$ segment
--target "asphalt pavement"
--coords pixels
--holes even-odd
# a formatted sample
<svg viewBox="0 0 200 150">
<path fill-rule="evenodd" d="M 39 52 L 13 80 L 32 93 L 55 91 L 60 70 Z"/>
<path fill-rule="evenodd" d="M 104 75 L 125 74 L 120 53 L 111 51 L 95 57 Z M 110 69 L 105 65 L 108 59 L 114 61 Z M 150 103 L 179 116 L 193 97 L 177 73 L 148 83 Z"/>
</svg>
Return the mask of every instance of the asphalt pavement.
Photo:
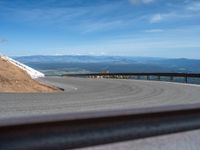
<svg viewBox="0 0 200 150">
<path fill-rule="evenodd" d="M 47 77 L 39 80 L 43 82 L 57 86 L 66 90 L 62 92 L 52 93 L 26 93 L 22 94 L 10 93 L 0 93 L 0 119 L 16 117 L 38 115 L 55 114 L 64 113 L 85 112 L 92 111 L 113 110 L 128 109 L 141 108 L 161 106 L 166 106 L 184 104 L 194 104 L 200 102 L 200 85 L 195 85 L 163 82 L 157 81 L 130 80 L 122 79 L 90 79 L 84 78 L 62 77 Z"/>
</svg>

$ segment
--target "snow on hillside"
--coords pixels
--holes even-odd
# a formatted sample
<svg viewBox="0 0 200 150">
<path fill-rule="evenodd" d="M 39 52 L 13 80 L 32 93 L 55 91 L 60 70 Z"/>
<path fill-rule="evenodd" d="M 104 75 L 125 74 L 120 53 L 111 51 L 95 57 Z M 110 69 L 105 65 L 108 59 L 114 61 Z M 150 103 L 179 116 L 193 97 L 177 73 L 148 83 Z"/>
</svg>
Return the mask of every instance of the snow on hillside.
<svg viewBox="0 0 200 150">
<path fill-rule="evenodd" d="M 32 68 L 17 61 L 9 57 L 5 56 L 0 56 L 2 59 L 6 60 L 20 68 L 28 73 L 31 77 L 31 78 L 35 79 L 40 77 L 44 77 L 45 75 L 42 73 Z"/>
</svg>

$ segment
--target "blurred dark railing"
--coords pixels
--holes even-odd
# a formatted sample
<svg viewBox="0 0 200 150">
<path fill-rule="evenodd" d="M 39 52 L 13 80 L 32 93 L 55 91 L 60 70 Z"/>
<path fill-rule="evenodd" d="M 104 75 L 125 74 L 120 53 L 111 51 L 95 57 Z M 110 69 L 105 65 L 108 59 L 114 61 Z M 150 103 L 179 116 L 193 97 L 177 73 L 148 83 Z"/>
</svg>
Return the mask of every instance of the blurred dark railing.
<svg viewBox="0 0 200 150">
<path fill-rule="evenodd" d="M 170 80 L 173 81 L 173 78 L 176 77 L 183 77 L 185 82 L 187 83 L 188 82 L 188 78 L 200 78 L 200 74 L 190 73 L 89 73 L 87 74 L 65 74 L 61 76 L 79 77 L 83 77 L 96 78 L 100 77 L 107 78 L 130 78 L 134 76 L 135 76 L 139 79 L 142 77 L 140 76 L 144 76 L 148 77 L 145 79 L 150 80 L 151 75 L 152 76 L 156 76 L 158 81 L 159 79 L 160 81 L 161 77 L 170 77 Z"/>
</svg>

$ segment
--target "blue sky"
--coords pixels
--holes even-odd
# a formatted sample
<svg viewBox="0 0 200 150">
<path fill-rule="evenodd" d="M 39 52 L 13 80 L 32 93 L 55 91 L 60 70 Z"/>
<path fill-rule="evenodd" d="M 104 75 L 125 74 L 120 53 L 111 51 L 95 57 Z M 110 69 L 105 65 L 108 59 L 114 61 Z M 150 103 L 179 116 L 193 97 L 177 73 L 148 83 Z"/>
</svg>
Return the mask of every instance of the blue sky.
<svg viewBox="0 0 200 150">
<path fill-rule="evenodd" d="M 12 56 L 27 55 L 61 55 L 65 54 L 82 55 L 113 55 L 163 57 L 176 57 L 195 58 L 200 59 L 200 0 L 0 0 L 0 53 Z"/>
</svg>

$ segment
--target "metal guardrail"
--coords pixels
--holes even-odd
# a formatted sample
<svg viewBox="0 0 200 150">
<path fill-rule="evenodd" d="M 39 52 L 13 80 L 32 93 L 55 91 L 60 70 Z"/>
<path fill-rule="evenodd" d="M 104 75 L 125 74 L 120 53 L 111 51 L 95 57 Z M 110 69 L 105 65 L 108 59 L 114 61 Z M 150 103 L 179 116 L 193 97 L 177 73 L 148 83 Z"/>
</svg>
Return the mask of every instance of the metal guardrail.
<svg viewBox="0 0 200 150">
<path fill-rule="evenodd" d="M 66 114 L 32 117 L 20 118 L 5 120 L 0 120 L 0 149 L 5 150 L 41 150 L 39 149 L 52 150 L 57 149 L 61 150 L 73 148 L 78 148 L 97 145 L 142 138 L 162 135 L 167 134 L 191 130 L 200 129 L 200 104 L 195 104 L 193 105 L 186 105 L 150 108 L 127 110 L 96 112 L 72 114 Z"/>
<path fill-rule="evenodd" d="M 123 76 L 127 77 L 136 76 L 137 76 L 139 80 L 141 76 L 146 76 L 148 81 L 149 79 L 150 81 L 150 76 L 157 76 L 159 81 L 160 79 L 160 77 L 170 77 L 171 82 L 173 79 L 173 77 L 184 77 L 185 79 L 186 84 L 188 82 L 188 78 L 200 78 L 200 74 L 192 73 L 89 73 L 87 74 L 65 74 L 61 76 L 79 77 L 109 77 L 113 78 Z"/>
<path fill-rule="evenodd" d="M 108 75 L 112 76 L 116 75 L 129 76 L 167 76 L 182 77 L 195 77 L 200 78 L 200 74 L 192 73 L 90 73 L 86 74 L 65 74 L 62 76 L 95 76 Z"/>
</svg>

